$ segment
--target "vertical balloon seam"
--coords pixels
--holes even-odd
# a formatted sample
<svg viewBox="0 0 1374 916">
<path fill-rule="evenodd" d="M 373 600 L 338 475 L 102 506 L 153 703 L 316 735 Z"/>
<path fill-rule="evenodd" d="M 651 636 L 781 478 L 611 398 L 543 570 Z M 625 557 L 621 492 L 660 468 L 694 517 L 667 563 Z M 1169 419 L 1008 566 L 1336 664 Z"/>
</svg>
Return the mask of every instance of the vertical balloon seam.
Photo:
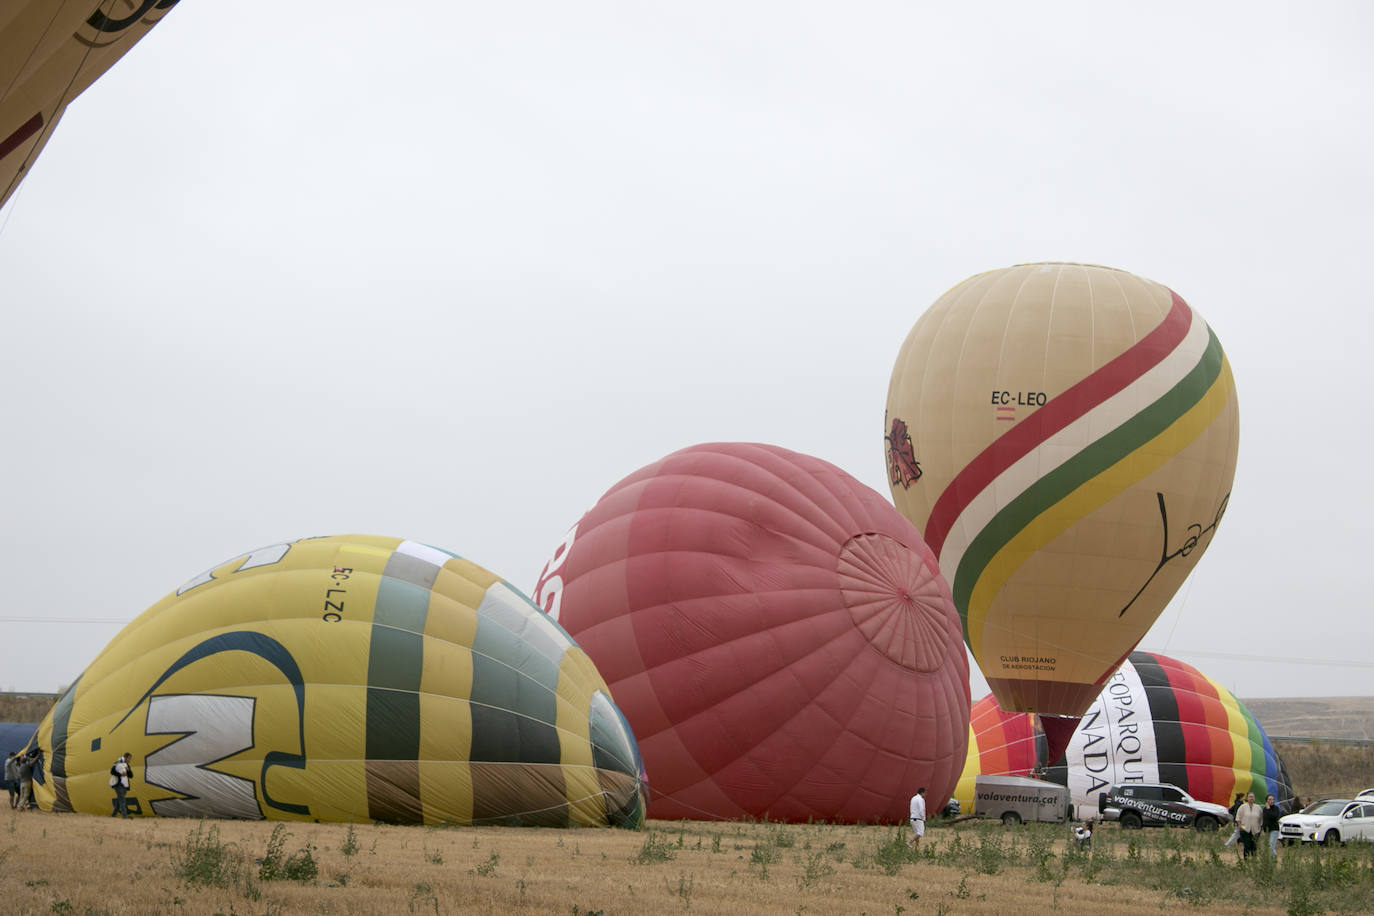
<svg viewBox="0 0 1374 916">
<path fill-rule="evenodd" d="M 792 532 L 774 531 L 778 534 L 814 549 L 825 550 L 827 545 L 836 540 L 839 527 L 831 517 L 823 519 L 830 524 L 830 531 L 815 519 L 801 514 L 778 499 L 729 481 L 712 479 L 713 484 L 738 490 L 742 497 L 751 497 L 766 500 L 779 516 L 795 521 L 797 528 Z M 593 527 L 579 531 L 579 538 L 585 537 L 602 524 L 618 518 L 635 516 L 645 512 L 661 511 L 675 513 L 689 511 L 708 513 L 746 523 L 757 524 L 754 517 L 731 509 L 702 505 L 677 505 L 670 507 L 643 506 L 645 494 L 641 493 L 633 505 L 605 519 L 596 521 Z M 646 490 L 652 488 L 657 492 L 671 482 L 704 479 L 687 475 L 665 475 L 643 483 Z M 802 534 L 813 535 L 810 539 Z"/>
<path fill-rule="evenodd" d="M 967 747 L 961 742 L 950 741 L 951 757 L 945 764 L 945 772 L 940 772 L 939 761 L 935 760 L 928 761 L 931 766 L 928 776 L 917 776 L 930 787 L 932 793 L 944 793 L 947 780 L 951 793 L 957 785 L 958 750 L 962 744 L 965 758 L 967 757 Z M 949 679 L 936 679 L 937 693 L 935 697 L 936 705 L 942 707 L 932 716 L 939 726 L 960 717 L 951 715 L 953 709 L 965 704 L 957 703 L 958 696 L 950 697 L 949 692 L 958 688 Z M 854 784 L 852 790 L 841 806 L 844 810 L 853 810 L 857 798 L 866 792 L 871 780 L 861 777 Z M 869 761 L 869 770 L 885 765 L 880 758 L 875 757 Z M 940 745 L 944 736 L 937 731 L 936 742 Z"/>
<path fill-rule="evenodd" d="M 823 540 L 815 542 L 818 547 L 833 541 L 844 541 L 840 533 L 852 534 L 833 510 L 840 507 L 835 494 L 818 481 L 813 473 L 815 468 L 753 443 L 764 455 L 771 456 L 778 462 L 774 465 L 767 465 L 725 452 L 710 453 L 722 456 L 723 467 L 745 467 L 768 481 L 774 491 L 765 492 L 757 486 L 729 479 L 719 468 L 708 474 L 687 469 L 657 475 L 645 485 L 659 485 L 671 479 L 695 480 L 710 479 L 713 485 L 738 490 L 746 497 L 765 499 L 781 516 L 794 520 L 802 531 L 813 531 Z M 814 513 L 805 514 L 779 497 L 783 491 L 794 491 L 806 496 L 804 506 L 815 509 Z M 742 514 L 713 509 L 720 514 L 752 522 L 754 513 Z M 817 493 L 824 493 L 827 506 L 813 496 Z M 686 508 L 679 505 L 674 509 Z"/>
<path fill-rule="evenodd" d="M 712 784 L 743 812 L 751 807 L 740 802 L 736 793 L 721 782 L 725 767 L 718 764 L 710 768 L 697 760 L 697 771 L 700 775 L 691 783 L 671 788 L 672 796 L 683 796 L 703 784 Z M 738 752 L 727 762 L 726 766 L 747 762 L 751 755 L 770 738 L 778 734 L 799 715 L 809 710 L 801 709 L 791 717 L 782 720 L 766 735 L 751 735 L 752 743 L 746 744 L 742 742 L 735 745 Z M 769 808 L 776 804 L 812 775 L 813 768 L 797 768 L 793 784 L 785 786 L 777 786 L 768 804 Z M 716 703 L 666 727 L 663 731 L 672 732 L 695 719 L 719 716 L 718 708 L 720 704 Z M 854 670 L 853 659 L 865 656 L 870 646 L 864 639 L 853 640 L 855 650 L 845 671 Z M 882 667 L 878 665 L 860 665 L 857 670 L 872 672 L 875 677 Z M 840 639 L 853 639 L 849 631 L 842 633 L 830 641 L 827 646 Z M 769 677 L 785 675 L 795 678 L 795 674 L 784 669 L 772 673 Z M 844 724 L 831 715 L 831 719 L 838 728 Z M 820 707 L 819 697 L 813 707 Z"/>
<path fill-rule="evenodd" d="M 1171 392 L 1027 488 L 980 530 L 960 561 L 952 590 L 975 655 L 980 652 L 986 611 L 999 590 L 1022 563 L 1020 559 L 1062 534 L 1073 521 L 1095 510 L 1141 480 L 1201 435 L 1228 404 L 1231 384 L 1229 369 L 1214 335 L 1209 335 L 1211 343 L 1202 361 Z M 1069 508 L 1070 512 L 1050 512 L 1054 508 Z"/>
<path fill-rule="evenodd" d="M 795 711 L 792 716 L 779 720 L 772 730 L 766 734 L 753 733 L 750 737 L 752 743 L 737 742 L 734 749 L 739 752 L 728 761 L 728 765 L 739 763 L 752 755 L 758 747 L 782 731 L 800 715 L 817 709 L 830 714 L 818 700 Z M 854 660 L 864 655 L 869 646 L 865 640 L 854 638 L 854 630 L 841 632 L 826 643 L 796 661 L 801 660 L 819 651 L 828 650 L 833 644 L 842 640 L 853 645 L 854 649 L 843 666 L 843 672 L 847 673 L 855 670 Z M 672 722 L 666 730 L 673 732 L 699 718 L 711 719 L 719 716 L 719 708 L 725 700 L 698 711 L 689 717 Z M 796 674 L 784 666 L 769 673 L 751 685 L 751 689 L 759 689 L 761 685 L 776 677 L 785 676 L 796 680 Z M 708 768 L 698 760 L 698 765 L 706 777 L 701 781 L 714 781 L 724 768 L 718 764 L 714 769 Z M 859 671 L 877 672 L 878 665 L 859 665 Z M 774 801 L 790 792 L 794 786 L 788 786 L 775 794 Z M 843 727 L 842 721 L 829 716 L 836 727 Z M 799 779 L 805 778 L 805 771 L 798 767 Z M 838 677 L 832 682 L 832 687 L 841 683 L 842 678 Z M 687 786 L 674 792 L 686 791 Z"/>
<path fill-rule="evenodd" d="M 937 498 L 926 525 L 925 536 L 930 547 L 937 554 L 943 553 L 944 541 L 969 502 L 1014 464 L 1050 438 L 1110 400 L 1173 355 L 1187 339 L 1198 316 L 1175 293 L 1172 307 L 1159 324 L 1136 343 L 1041 407 L 1027 421 L 1017 424 L 989 445 L 955 475 Z"/>
</svg>

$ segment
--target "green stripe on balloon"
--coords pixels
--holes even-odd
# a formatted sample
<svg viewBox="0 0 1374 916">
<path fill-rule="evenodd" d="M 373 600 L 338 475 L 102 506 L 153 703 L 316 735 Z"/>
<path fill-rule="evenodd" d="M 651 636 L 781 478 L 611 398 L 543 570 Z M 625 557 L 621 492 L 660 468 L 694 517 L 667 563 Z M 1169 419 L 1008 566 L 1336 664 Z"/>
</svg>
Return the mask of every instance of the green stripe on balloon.
<svg viewBox="0 0 1374 916">
<path fill-rule="evenodd" d="M 960 614 L 966 641 L 969 637 L 968 622 L 968 602 L 976 583 L 994 556 L 1034 520 L 1093 478 L 1119 462 L 1164 431 L 1198 403 L 1221 374 L 1224 357 L 1219 341 L 1209 327 L 1209 342 L 1195 367 L 1165 394 L 1127 421 L 1036 481 L 994 516 L 973 539 L 960 560 L 952 588 L 955 605 Z"/>
</svg>

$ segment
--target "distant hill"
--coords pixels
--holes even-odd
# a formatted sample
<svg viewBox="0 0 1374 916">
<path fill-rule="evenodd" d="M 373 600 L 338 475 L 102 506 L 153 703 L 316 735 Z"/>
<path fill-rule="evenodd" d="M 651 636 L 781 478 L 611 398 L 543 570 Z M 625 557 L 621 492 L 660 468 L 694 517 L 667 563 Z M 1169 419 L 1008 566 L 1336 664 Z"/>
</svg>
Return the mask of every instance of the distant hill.
<svg viewBox="0 0 1374 916">
<path fill-rule="evenodd" d="M 1269 736 L 1332 739 L 1353 739 L 1374 740 L 1374 697 L 1323 697 L 1319 698 L 1262 698 L 1241 700 Z"/>
<path fill-rule="evenodd" d="M 37 723 L 43 718 L 59 697 L 55 694 L 15 693 L 0 693 L 0 722 Z"/>
</svg>

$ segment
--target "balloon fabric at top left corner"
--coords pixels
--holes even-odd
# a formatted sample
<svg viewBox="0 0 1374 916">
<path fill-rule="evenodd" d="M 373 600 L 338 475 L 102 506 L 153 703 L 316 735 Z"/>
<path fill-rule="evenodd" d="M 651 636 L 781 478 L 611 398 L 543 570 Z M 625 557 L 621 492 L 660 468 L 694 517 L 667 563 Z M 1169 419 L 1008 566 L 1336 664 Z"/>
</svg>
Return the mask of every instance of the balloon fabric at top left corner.
<svg viewBox="0 0 1374 916">
<path fill-rule="evenodd" d="M 565 631 L 497 575 L 447 551 L 395 538 L 349 535 L 277 544 L 234 558 L 189 581 L 125 626 L 69 689 L 39 726 L 36 745 L 46 754 L 48 780 L 34 788 L 41 808 L 108 815 L 112 811 L 111 766 L 126 751 L 133 755 L 134 780 L 128 794 L 129 814 L 350 822 L 636 827 L 644 820 L 645 776 L 637 743 L 596 668 Z"/>
<path fill-rule="evenodd" d="M 176 5 L 176 0 L 18 0 L 0 6 L 0 208 L 13 195 L 53 132 L 67 105 L 116 63 L 135 44 Z"/>
</svg>

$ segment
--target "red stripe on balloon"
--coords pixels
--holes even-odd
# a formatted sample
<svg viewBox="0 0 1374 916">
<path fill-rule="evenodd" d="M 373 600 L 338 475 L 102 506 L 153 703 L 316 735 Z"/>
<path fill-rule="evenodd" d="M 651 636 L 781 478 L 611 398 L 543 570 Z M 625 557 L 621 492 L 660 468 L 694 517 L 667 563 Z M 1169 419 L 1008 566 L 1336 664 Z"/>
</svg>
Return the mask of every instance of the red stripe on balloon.
<svg viewBox="0 0 1374 916">
<path fill-rule="evenodd" d="M 1010 466 L 1054 435 L 1126 387 L 1163 360 L 1185 337 L 1191 324 L 1192 309 L 1171 289 L 1172 307 L 1161 323 L 1132 347 L 1052 400 L 993 442 L 959 472 L 941 494 L 931 513 L 924 532 L 927 543 L 938 557 L 952 525 L 970 502 Z"/>
<path fill-rule="evenodd" d="M 43 122 L 41 113 L 36 113 L 0 143 L 0 160 L 7 156 L 41 129 Z"/>
</svg>

